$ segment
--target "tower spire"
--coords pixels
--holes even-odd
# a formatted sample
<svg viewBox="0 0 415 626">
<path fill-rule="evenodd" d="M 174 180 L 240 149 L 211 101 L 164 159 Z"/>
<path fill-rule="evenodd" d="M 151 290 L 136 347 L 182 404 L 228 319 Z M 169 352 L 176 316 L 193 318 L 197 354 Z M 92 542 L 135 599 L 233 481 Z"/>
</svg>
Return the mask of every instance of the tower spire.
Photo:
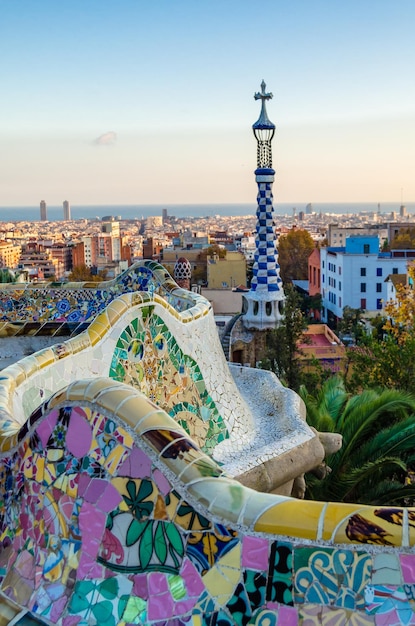
<svg viewBox="0 0 415 626">
<path fill-rule="evenodd" d="M 256 247 L 254 258 L 253 273 L 250 291 L 243 297 L 243 322 L 245 327 L 260 330 L 268 330 L 276 327 L 282 318 L 283 303 L 285 298 L 282 285 L 276 242 L 272 187 L 274 180 L 275 171 L 272 167 L 272 152 L 271 143 L 275 133 L 275 125 L 269 120 L 266 109 L 266 102 L 273 97 L 272 93 L 266 93 L 266 84 L 262 80 L 261 91 L 254 94 L 255 100 L 261 100 L 261 110 L 259 118 L 252 126 L 257 143 L 257 167 L 255 174 L 258 190 L 257 200 Z"/>
</svg>

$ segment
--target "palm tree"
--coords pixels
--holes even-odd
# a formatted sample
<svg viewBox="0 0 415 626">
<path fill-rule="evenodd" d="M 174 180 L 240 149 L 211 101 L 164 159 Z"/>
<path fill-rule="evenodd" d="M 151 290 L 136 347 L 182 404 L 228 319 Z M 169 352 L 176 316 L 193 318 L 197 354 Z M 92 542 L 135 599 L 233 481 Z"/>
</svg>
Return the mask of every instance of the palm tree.
<svg viewBox="0 0 415 626">
<path fill-rule="evenodd" d="M 321 389 L 313 396 L 303 387 L 299 390 L 307 409 L 307 422 L 319 432 L 337 432 L 343 436 L 343 444 L 341 449 L 327 458 L 327 465 L 332 469 L 323 480 L 319 480 L 312 474 L 307 474 L 307 490 L 306 495 L 309 499 L 372 504 L 406 505 L 412 504 L 415 498 L 415 486 L 409 478 L 415 466 L 415 397 L 407 392 L 389 389 L 377 390 L 366 390 L 354 396 L 346 392 L 341 378 L 333 377 L 325 382 Z"/>
</svg>

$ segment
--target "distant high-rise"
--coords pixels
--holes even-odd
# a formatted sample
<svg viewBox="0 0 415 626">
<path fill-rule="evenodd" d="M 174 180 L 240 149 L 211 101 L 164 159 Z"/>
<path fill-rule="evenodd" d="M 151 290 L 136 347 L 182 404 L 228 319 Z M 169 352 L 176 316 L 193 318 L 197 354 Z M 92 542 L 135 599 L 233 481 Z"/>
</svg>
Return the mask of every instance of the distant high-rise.
<svg viewBox="0 0 415 626">
<path fill-rule="evenodd" d="M 309 203 L 306 205 L 306 209 L 305 211 L 307 215 L 312 214 L 313 212 L 313 208 L 311 203 Z"/>
<path fill-rule="evenodd" d="M 40 220 L 43 221 L 47 221 L 47 206 L 45 201 L 43 199 L 40 203 Z"/>
<path fill-rule="evenodd" d="M 66 199 L 63 203 L 63 217 L 64 221 L 70 221 L 71 219 L 71 211 L 70 204 Z"/>
</svg>

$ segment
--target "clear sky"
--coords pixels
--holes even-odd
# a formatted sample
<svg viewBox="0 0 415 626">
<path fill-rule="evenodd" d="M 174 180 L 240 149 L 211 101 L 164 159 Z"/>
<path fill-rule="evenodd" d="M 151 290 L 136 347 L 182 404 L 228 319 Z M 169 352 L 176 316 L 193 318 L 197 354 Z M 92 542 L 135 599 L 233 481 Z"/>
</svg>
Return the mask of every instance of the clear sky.
<svg viewBox="0 0 415 626">
<path fill-rule="evenodd" d="M 75 204 L 171 204 L 256 202 L 256 146 L 251 127 L 258 117 L 261 105 L 252 98 L 263 78 L 275 97 L 267 104 L 268 115 L 278 128 L 273 142 L 273 163 L 277 173 L 274 185 L 275 202 L 404 202 L 415 201 L 415 0 L 138 0 L 0 0 L 0 206 L 38 206 L 42 198 L 50 205 L 61 205 L 64 198 Z"/>
</svg>

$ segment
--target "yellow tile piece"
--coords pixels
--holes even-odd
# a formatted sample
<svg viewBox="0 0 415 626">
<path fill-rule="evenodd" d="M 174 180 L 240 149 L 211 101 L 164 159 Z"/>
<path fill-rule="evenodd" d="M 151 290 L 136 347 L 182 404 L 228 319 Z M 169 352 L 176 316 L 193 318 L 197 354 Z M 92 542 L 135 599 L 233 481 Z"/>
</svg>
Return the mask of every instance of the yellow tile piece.
<svg viewBox="0 0 415 626">
<path fill-rule="evenodd" d="M 88 333 L 85 331 L 79 335 L 73 338 L 69 339 L 66 343 L 69 347 L 70 351 L 75 354 L 83 350 L 91 347 L 91 342 Z"/>
<path fill-rule="evenodd" d="M 235 587 L 240 580 L 241 576 L 241 544 L 239 541 L 236 546 L 221 558 L 203 577 L 203 582 L 208 593 L 214 598 L 218 605 L 224 606 L 232 598 Z"/>
<path fill-rule="evenodd" d="M 92 347 L 93 346 L 101 339 L 101 337 L 97 329 L 92 325 L 91 325 L 87 328 L 86 332 L 88 333 Z"/>
<path fill-rule="evenodd" d="M 141 435 L 152 430 L 173 430 L 183 436 L 188 437 L 184 430 L 164 411 L 155 405 L 144 396 L 145 403 L 140 403 L 141 412 L 136 423 L 135 431 Z"/>
<path fill-rule="evenodd" d="M 113 326 L 120 317 L 128 310 L 128 306 L 125 302 L 120 299 L 115 299 L 107 308 L 107 312 L 109 324 Z"/>
<path fill-rule="evenodd" d="M 49 448 L 47 451 L 47 461 L 50 463 L 54 463 L 59 461 L 63 459 L 64 457 L 64 452 L 63 448 L 54 448 L 56 449 Z M 53 472 L 55 472 L 55 468 L 52 468 L 54 469 L 47 467 Z"/>
<path fill-rule="evenodd" d="M 402 510 L 395 507 L 376 507 L 353 504 L 329 503 L 326 509 L 324 521 L 323 539 L 331 540 L 337 543 L 350 543 L 397 546 L 402 545 L 402 516 L 397 513 Z"/>
<path fill-rule="evenodd" d="M 43 456 L 32 452 L 32 450 L 28 449 L 25 455 L 23 467 L 23 471 L 25 478 L 30 479 L 36 478 L 38 482 L 42 481 L 44 473 L 45 460 Z"/>
<path fill-rule="evenodd" d="M 17 434 L 14 433 L 9 436 L 5 437 L 2 435 L 0 438 L 0 448 L 1 452 L 7 452 L 11 450 L 17 443 Z"/>
<path fill-rule="evenodd" d="M 254 530 L 258 532 L 265 532 L 275 534 L 279 534 L 308 539 L 317 539 L 317 533 L 318 523 L 324 506 L 324 502 L 318 502 L 290 499 L 276 504 L 267 509 L 263 514 L 259 516 L 254 526 Z"/>
<path fill-rule="evenodd" d="M 40 351 L 36 353 L 36 357 L 38 364 L 39 368 L 43 368 L 54 363 L 55 363 L 56 360 L 54 352 L 51 348 L 47 348 L 45 349 Z"/>
<path fill-rule="evenodd" d="M 104 461 L 103 465 L 110 475 L 114 475 L 120 465 L 125 458 L 127 453 L 126 449 L 123 446 L 119 445 L 115 447 Z"/>
<path fill-rule="evenodd" d="M 105 391 L 108 391 L 108 387 L 111 386 L 111 388 L 116 388 L 116 383 L 107 378 L 102 377 L 94 379 L 90 379 L 86 381 L 77 381 L 76 385 L 70 387 L 71 395 L 72 396 L 72 391 L 78 388 L 78 384 L 84 391 L 84 398 L 86 401 L 93 402 L 97 399 L 97 397 Z M 84 383 L 86 383 L 84 387 Z"/>
</svg>

